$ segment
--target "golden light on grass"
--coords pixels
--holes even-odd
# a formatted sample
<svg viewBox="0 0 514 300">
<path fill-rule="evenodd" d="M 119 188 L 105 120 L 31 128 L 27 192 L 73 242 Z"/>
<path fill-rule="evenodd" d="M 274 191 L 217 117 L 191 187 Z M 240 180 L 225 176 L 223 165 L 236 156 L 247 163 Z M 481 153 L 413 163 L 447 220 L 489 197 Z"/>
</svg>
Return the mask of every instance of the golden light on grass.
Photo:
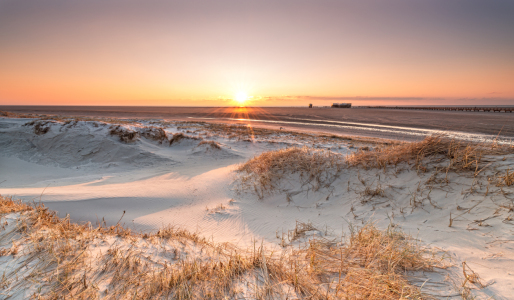
<svg viewBox="0 0 514 300">
<path fill-rule="evenodd" d="M 30 204 L 0 196 L 0 217 L 3 225 L 0 229 L 1 250 L 5 271 L 0 281 L 3 296 L 17 298 L 28 288 L 33 288 L 33 298 L 38 299 L 259 299 L 371 299 L 433 299 L 418 287 L 410 283 L 405 275 L 405 271 L 427 271 L 447 267 L 432 249 L 421 246 L 411 237 L 393 226 L 381 231 L 371 222 L 360 227 L 352 227 L 350 235 L 340 242 L 310 238 L 304 246 L 288 247 L 280 256 L 265 247 L 243 249 L 227 244 L 217 244 L 188 231 L 172 227 L 164 227 L 154 233 L 136 233 L 118 224 L 111 226 L 102 223 L 95 227 L 91 223 L 79 224 L 71 222 L 69 217 L 62 218 L 42 205 Z M 305 232 L 318 230 L 311 224 L 297 222 L 292 239 L 305 238 Z M 201 254 L 201 258 L 187 254 L 183 249 Z M 214 210 L 223 210 L 225 206 L 221 205 Z M 15 267 L 5 268 L 5 262 Z"/>
<path fill-rule="evenodd" d="M 299 174 L 302 181 L 313 182 L 313 189 L 317 190 L 323 186 L 331 184 L 344 166 L 345 162 L 343 156 L 329 151 L 305 147 L 292 147 L 279 150 L 264 152 L 239 166 L 238 171 L 243 174 L 240 178 L 242 186 L 242 190 L 253 190 L 261 198 L 277 189 L 279 183 L 283 179 L 291 174 L 295 173 Z"/>
<path fill-rule="evenodd" d="M 414 163 L 416 169 L 425 172 L 429 164 L 442 159 L 447 159 L 450 163 L 445 167 L 446 171 L 455 170 L 453 171 L 468 170 L 473 171 L 476 175 L 484 168 L 483 157 L 487 155 L 504 155 L 514 153 L 514 147 L 505 145 L 498 145 L 496 141 L 489 143 L 476 143 L 460 141 L 452 139 L 442 134 L 428 136 L 420 142 L 405 143 L 376 148 L 371 151 L 360 151 L 352 153 L 347 159 L 348 163 L 353 166 L 358 166 L 366 168 L 385 168 L 389 165 L 397 165 L 401 163 Z"/>
</svg>

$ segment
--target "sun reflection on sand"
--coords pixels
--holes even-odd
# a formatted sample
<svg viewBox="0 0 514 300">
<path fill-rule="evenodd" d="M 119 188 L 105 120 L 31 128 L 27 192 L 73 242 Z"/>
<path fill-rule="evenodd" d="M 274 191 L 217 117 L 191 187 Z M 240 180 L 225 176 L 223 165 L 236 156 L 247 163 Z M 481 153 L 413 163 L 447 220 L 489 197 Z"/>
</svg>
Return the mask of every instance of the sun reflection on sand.
<svg viewBox="0 0 514 300">
<path fill-rule="evenodd" d="M 240 121 L 244 122 L 250 120 L 260 119 L 271 120 L 279 120 L 277 117 L 267 112 L 265 108 L 240 106 L 241 107 L 220 107 L 215 109 L 205 117 L 214 117 L 217 119 L 228 119 Z M 246 125 L 249 134 L 254 140 L 254 131 L 250 122 L 244 125 Z"/>
</svg>

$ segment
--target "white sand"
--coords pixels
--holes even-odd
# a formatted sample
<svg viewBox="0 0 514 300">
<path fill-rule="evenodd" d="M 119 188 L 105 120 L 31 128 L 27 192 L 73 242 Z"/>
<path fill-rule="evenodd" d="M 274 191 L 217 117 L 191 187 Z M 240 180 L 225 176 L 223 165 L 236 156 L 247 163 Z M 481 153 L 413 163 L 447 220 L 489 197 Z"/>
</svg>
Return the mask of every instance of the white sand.
<svg viewBox="0 0 514 300">
<path fill-rule="evenodd" d="M 335 183 L 315 192 L 308 185 L 301 187 L 295 174 L 281 184 L 282 192 L 260 199 L 250 193 L 237 194 L 236 165 L 264 151 L 277 149 L 292 145 L 312 145 L 312 140 L 299 141 L 287 135 L 278 138 L 283 143 L 269 143 L 256 138 L 252 143 L 213 136 L 205 139 L 217 141 L 221 146 L 221 150 L 213 149 L 206 145 L 198 146 L 199 140 L 183 140 L 170 146 L 143 138 L 128 144 L 119 141 L 118 137 L 109 135 L 109 125 L 95 122 L 81 122 L 65 125 L 59 123 L 51 124 L 48 134 L 36 135 L 32 126 L 22 126 L 32 120 L 0 118 L 0 194 L 28 200 L 40 201 L 63 216 L 68 212 L 73 220 L 96 222 L 103 219 L 110 224 L 115 224 L 126 211 L 121 223 L 143 230 L 157 229 L 164 225 L 171 224 L 195 231 L 218 242 L 231 242 L 240 247 L 250 246 L 255 239 L 279 250 L 282 233 L 294 228 L 296 221 L 311 222 L 327 235 L 336 237 L 348 231 L 350 224 L 362 224 L 373 219 L 381 229 L 393 223 L 419 239 L 422 243 L 447 251 L 448 260 L 456 265 L 447 272 L 462 284 L 462 262 L 466 261 L 489 286 L 473 292 L 480 298 L 509 299 L 514 288 L 514 223 L 504 220 L 514 213 L 507 208 L 514 203 L 512 199 L 513 186 L 500 188 L 491 185 L 486 196 L 487 176 L 492 176 L 495 172 L 514 167 L 514 156 L 507 156 L 504 161 L 495 161 L 480 174 L 480 180 L 454 173 L 448 174 L 449 184 L 426 184 L 432 173 L 418 173 L 405 165 L 402 170 L 376 170 L 346 169 Z M 385 190 L 385 197 L 369 197 L 362 194 L 367 186 L 375 188 L 379 185 Z M 318 145 L 344 154 L 352 151 L 347 144 L 334 143 Z M 180 132 L 175 125 L 165 129 L 170 133 Z M 215 207 L 221 204 L 226 208 L 215 211 Z M 454 223 L 449 227 L 450 212 Z M 287 201 L 287 193 L 293 201 Z M 435 288 L 428 283 L 426 288 Z M 449 290 L 447 295 L 456 295 Z"/>
</svg>

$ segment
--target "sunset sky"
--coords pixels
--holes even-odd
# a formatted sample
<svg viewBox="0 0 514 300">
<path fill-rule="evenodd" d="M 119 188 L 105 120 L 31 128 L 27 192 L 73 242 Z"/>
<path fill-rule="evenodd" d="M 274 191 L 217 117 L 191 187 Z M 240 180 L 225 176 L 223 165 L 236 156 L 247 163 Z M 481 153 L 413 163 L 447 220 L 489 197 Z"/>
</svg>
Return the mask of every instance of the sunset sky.
<svg viewBox="0 0 514 300">
<path fill-rule="evenodd" d="M 326 105 L 336 102 L 351 102 L 355 105 L 514 105 L 514 0 L 353 0 L 270 1 L 220 0 L 189 1 L 119 0 L 0 0 L 0 105 L 97 105 L 222 106 L 235 104 L 234 98 L 248 98 L 245 104 L 259 106 Z"/>
</svg>

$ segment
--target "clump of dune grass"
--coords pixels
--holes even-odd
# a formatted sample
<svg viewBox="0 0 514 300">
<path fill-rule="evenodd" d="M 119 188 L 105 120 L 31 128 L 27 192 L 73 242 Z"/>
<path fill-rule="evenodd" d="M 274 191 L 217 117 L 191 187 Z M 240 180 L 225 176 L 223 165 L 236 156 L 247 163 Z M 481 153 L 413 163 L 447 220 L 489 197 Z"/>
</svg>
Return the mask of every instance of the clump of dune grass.
<svg viewBox="0 0 514 300">
<path fill-rule="evenodd" d="M 50 129 L 50 127 L 45 125 L 47 125 L 47 123 L 43 123 L 39 122 L 34 126 L 34 133 L 38 135 L 42 135 L 47 133 Z"/>
<path fill-rule="evenodd" d="M 514 153 L 514 148 L 511 146 L 500 146 L 495 143 L 475 143 L 458 141 L 447 137 L 443 135 L 432 135 L 419 142 L 414 142 L 390 145 L 385 147 L 377 147 L 370 151 L 359 151 L 354 153 L 347 158 L 348 163 L 353 166 L 358 166 L 368 168 L 385 168 L 392 165 L 397 165 L 401 163 L 413 163 L 418 170 L 426 171 L 428 163 L 448 160 L 446 167 L 447 170 L 466 170 L 478 172 L 485 155 L 500 155 L 508 153 Z"/>
<path fill-rule="evenodd" d="M 20 200 L 13 200 L 12 197 L 6 197 L 0 196 L 0 215 L 17 212 L 22 212 L 32 210 L 31 206 L 25 203 Z"/>
<path fill-rule="evenodd" d="M 150 126 L 152 127 L 144 127 L 139 129 L 138 131 L 140 135 L 148 139 L 156 141 L 160 143 L 161 144 L 164 142 L 168 142 L 168 137 L 166 133 L 162 127 L 156 127 Z"/>
<path fill-rule="evenodd" d="M 39 120 L 37 121 L 32 121 L 25 124 L 23 125 L 26 126 L 33 126 L 34 132 L 37 135 L 42 135 L 48 133 L 48 132 L 50 129 L 50 128 L 49 124 L 54 122 L 50 121 L 43 121 Z"/>
<path fill-rule="evenodd" d="M 438 260 L 403 232 L 394 227 L 390 227 L 383 231 L 376 228 L 371 222 L 360 228 L 353 228 L 348 241 L 342 247 L 327 247 L 311 242 L 307 253 L 311 255 L 312 264 L 322 269 L 326 269 L 337 263 L 336 258 L 338 254 L 342 265 L 338 271 L 345 275 L 338 283 L 336 295 L 342 295 L 344 299 L 399 299 L 409 297 L 415 299 L 425 298 L 418 288 L 410 285 L 403 275 L 407 271 L 429 270 L 438 265 Z"/>
<path fill-rule="evenodd" d="M 176 133 L 178 134 L 174 134 L 170 140 L 169 143 L 170 146 L 175 143 L 177 143 L 181 141 L 183 139 L 187 137 L 182 133 Z"/>
<path fill-rule="evenodd" d="M 314 227 L 312 223 L 310 222 L 305 223 L 305 222 L 296 221 L 296 225 L 294 229 L 295 230 L 289 230 L 287 233 L 287 237 L 289 242 L 292 242 L 297 240 L 305 236 L 306 233 L 312 231 L 318 231 L 318 229 Z"/>
<path fill-rule="evenodd" d="M 140 134 L 136 131 L 123 127 L 119 125 L 115 126 L 114 125 L 110 127 L 110 131 L 108 132 L 112 135 L 115 135 L 119 137 L 120 141 L 127 143 L 133 142 L 136 141 Z"/>
<path fill-rule="evenodd" d="M 16 114 L 14 113 L 9 112 L 5 111 L 0 111 L 0 116 L 7 117 L 9 118 L 16 117 Z"/>
<path fill-rule="evenodd" d="M 246 298 L 267 299 L 299 298 L 306 299 L 431 299 L 418 288 L 411 284 L 404 275 L 406 271 L 429 271 L 436 267 L 444 267 L 440 260 L 428 249 L 421 246 L 404 233 L 393 227 L 380 231 L 371 222 L 360 228 L 352 228 L 350 237 L 339 243 L 322 239 L 310 239 L 304 247 L 292 248 L 279 254 L 261 246 L 246 250 L 239 249 L 229 244 L 216 244 L 202 238 L 197 234 L 171 227 L 165 227 L 154 233 L 137 233 L 124 228 L 118 224 L 111 226 L 72 223 L 68 217 L 60 218 L 53 212 L 41 205 L 26 204 L 0 195 L 0 217 L 6 220 L 0 229 L 0 254 L 10 255 L 8 260 L 4 259 L 0 265 L 5 271 L 0 281 L 4 297 L 21 295 L 30 288 L 32 294 L 24 296 L 39 299 L 238 299 Z M 300 233 L 311 229 L 301 225 L 296 231 Z"/>
<path fill-rule="evenodd" d="M 221 203 L 215 207 L 211 209 L 210 210 L 207 206 L 206 209 L 206 210 L 209 214 L 220 213 L 226 209 L 227 207 Z"/>
<path fill-rule="evenodd" d="M 509 169 L 507 169 L 504 175 L 498 176 L 498 181 L 497 186 L 510 186 L 514 184 L 514 172 Z"/>
<path fill-rule="evenodd" d="M 240 178 L 243 189 L 253 189 L 261 197 L 278 189 L 282 179 L 292 174 L 298 174 L 303 182 L 303 184 L 311 184 L 314 190 L 329 186 L 338 176 L 344 165 L 344 158 L 340 155 L 327 150 L 304 147 L 292 147 L 290 148 L 265 152 L 251 159 L 238 167 L 237 171 L 244 174 Z"/>
<path fill-rule="evenodd" d="M 173 137 L 169 140 L 169 144 L 170 146 L 174 144 L 181 143 L 179 142 L 186 139 L 193 140 L 198 140 L 199 138 L 183 134 L 184 133 L 177 133 L 172 136 Z"/>
<path fill-rule="evenodd" d="M 376 187 L 368 186 L 366 186 L 364 190 L 361 194 L 370 198 L 377 197 L 386 197 L 384 189 L 382 188 L 380 184 L 379 183 Z"/>
<path fill-rule="evenodd" d="M 205 145 L 211 148 L 211 149 L 220 150 L 221 150 L 221 148 L 220 144 L 214 141 L 209 141 L 203 140 L 197 145 L 200 146 Z"/>
</svg>

